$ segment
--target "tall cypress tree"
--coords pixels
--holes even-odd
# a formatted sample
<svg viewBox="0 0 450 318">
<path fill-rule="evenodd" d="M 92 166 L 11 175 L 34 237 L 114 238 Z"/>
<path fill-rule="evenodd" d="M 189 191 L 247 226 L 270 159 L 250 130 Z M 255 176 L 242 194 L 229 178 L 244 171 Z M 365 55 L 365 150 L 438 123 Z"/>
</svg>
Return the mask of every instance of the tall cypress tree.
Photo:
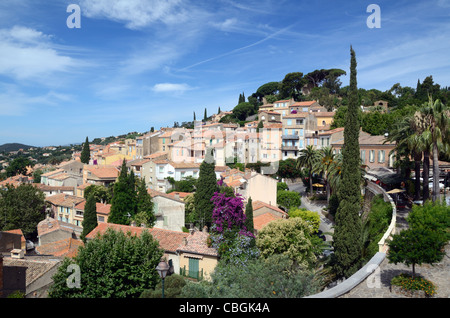
<svg viewBox="0 0 450 318">
<path fill-rule="evenodd" d="M 87 164 L 89 164 L 90 156 L 90 149 L 89 144 L 88 137 L 86 137 L 86 140 L 83 146 L 80 159 L 82 163 Z"/>
<path fill-rule="evenodd" d="M 244 225 L 245 225 L 247 230 L 252 233 L 254 232 L 253 213 L 252 201 L 251 196 L 248 200 L 245 211 L 246 219 Z"/>
<path fill-rule="evenodd" d="M 83 228 L 80 238 L 85 242 L 85 236 L 91 232 L 91 231 L 97 227 L 98 223 L 97 219 L 96 202 L 93 192 L 87 198 L 84 210 L 82 226 Z"/>
<path fill-rule="evenodd" d="M 144 179 L 140 179 L 138 182 L 137 193 L 137 215 L 141 215 L 143 217 L 145 225 L 150 228 L 153 227 L 156 221 L 156 217 L 153 209 L 154 205 L 151 197 L 147 190 L 146 184 Z"/>
<path fill-rule="evenodd" d="M 203 121 L 206 122 L 207 120 L 207 110 L 205 107 L 204 113 L 204 117 Z"/>
<path fill-rule="evenodd" d="M 359 135 L 360 124 L 358 117 L 358 100 L 356 62 L 355 54 L 354 50 L 350 46 L 351 56 L 349 98 L 349 102 L 344 133 L 344 145 L 342 150 L 343 160 L 341 185 L 338 193 L 340 202 L 335 218 L 335 228 L 333 237 L 334 255 L 334 263 L 333 268 L 338 277 L 349 277 L 359 269 L 361 257 L 361 221 L 359 216 L 361 191 L 360 190 L 360 167 L 361 163 L 360 158 Z"/>
<path fill-rule="evenodd" d="M 195 217 L 195 222 L 198 226 L 202 227 L 211 223 L 212 219 L 212 213 L 214 208 L 214 204 L 211 200 L 215 192 L 219 190 L 215 173 L 215 164 L 213 160 L 209 160 L 205 159 L 200 166 L 199 177 L 197 183 L 197 189 L 194 195 Z"/>
<path fill-rule="evenodd" d="M 135 212 L 135 189 L 130 187 L 130 183 L 131 177 L 128 176 L 125 158 L 122 164 L 120 173 L 118 178 L 114 184 L 113 189 L 113 196 L 112 196 L 110 213 L 108 219 L 108 223 L 122 224 L 129 225 L 130 218 Z"/>
</svg>

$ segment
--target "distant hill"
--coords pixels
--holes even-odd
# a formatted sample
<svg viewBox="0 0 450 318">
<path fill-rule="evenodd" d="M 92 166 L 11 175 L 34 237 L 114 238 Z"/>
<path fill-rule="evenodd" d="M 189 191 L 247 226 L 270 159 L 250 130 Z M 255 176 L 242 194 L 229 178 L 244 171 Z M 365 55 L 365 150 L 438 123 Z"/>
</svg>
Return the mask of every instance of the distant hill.
<svg viewBox="0 0 450 318">
<path fill-rule="evenodd" d="M 31 146 L 18 143 L 5 143 L 7 144 L 0 145 L 0 152 L 7 151 L 5 152 L 17 151 L 20 149 L 26 150 L 30 148 L 36 148 L 33 146 Z"/>
</svg>

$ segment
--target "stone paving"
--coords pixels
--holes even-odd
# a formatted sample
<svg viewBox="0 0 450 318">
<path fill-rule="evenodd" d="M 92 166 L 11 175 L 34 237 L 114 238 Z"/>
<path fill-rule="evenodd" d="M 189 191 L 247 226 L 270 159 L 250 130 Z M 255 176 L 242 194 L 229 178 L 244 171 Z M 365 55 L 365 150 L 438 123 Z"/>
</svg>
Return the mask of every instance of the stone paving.
<svg viewBox="0 0 450 318">
<path fill-rule="evenodd" d="M 408 297 L 391 291 L 390 282 L 393 277 L 403 273 L 412 273 L 412 267 L 400 263 L 396 265 L 392 263 L 390 263 L 386 257 L 377 271 L 349 292 L 338 298 L 408 298 Z M 417 274 L 432 282 L 436 287 L 436 293 L 434 298 L 450 298 L 450 244 L 447 244 L 445 249 L 446 253 L 441 262 L 433 265 L 425 264 L 420 266 L 416 265 L 415 269 Z M 397 216 L 396 225 L 397 233 L 401 230 L 407 228 L 406 217 L 409 211 L 408 209 L 397 210 Z"/>
</svg>

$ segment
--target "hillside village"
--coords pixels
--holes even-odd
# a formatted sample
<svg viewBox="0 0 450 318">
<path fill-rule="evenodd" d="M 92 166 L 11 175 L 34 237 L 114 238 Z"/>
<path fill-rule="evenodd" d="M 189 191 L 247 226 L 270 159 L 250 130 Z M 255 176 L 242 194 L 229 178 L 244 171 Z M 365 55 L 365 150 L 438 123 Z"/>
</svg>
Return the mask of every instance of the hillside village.
<svg viewBox="0 0 450 318">
<path fill-rule="evenodd" d="M 171 265 L 174 272 L 196 279 L 208 279 L 218 262 L 219 256 L 218 251 L 208 245 L 208 227 L 198 228 L 187 222 L 186 200 L 193 193 L 174 190 L 174 183 L 185 180 L 195 180 L 199 178 L 201 164 L 209 154 L 214 159 L 216 180 L 222 182 L 243 197 L 244 205 L 252 198 L 254 231 L 255 235 L 272 221 L 289 218 L 286 208 L 277 201 L 278 184 L 294 182 L 289 178 L 282 178 L 277 175 L 278 163 L 288 160 L 297 160 L 303 150 L 309 147 L 318 150 L 331 147 L 333 154 L 340 154 L 344 144 L 344 127 L 331 128 L 336 112 L 328 109 L 316 101 L 295 101 L 294 98 L 279 100 L 270 103 L 264 98 L 256 116 L 249 117 L 242 125 L 221 120 L 232 111 L 222 111 L 213 115 L 207 120 L 193 122 L 193 128 L 181 127 L 164 127 L 129 138 L 124 138 L 101 144 L 89 143 L 90 156 L 89 163 L 81 163 L 81 147 L 73 150 L 69 159 L 55 165 L 41 164 L 29 167 L 27 173 L 7 178 L 0 182 L 1 187 L 31 184 L 44 193 L 46 205 L 45 218 L 38 223 L 34 242 L 26 239 L 20 229 L 1 232 L 0 249 L 6 255 L 2 261 L 4 268 L 21 278 L 17 281 L 28 297 L 45 297 L 48 288 L 52 283 L 51 278 L 63 258 L 77 255 L 78 247 L 84 245 L 80 238 L 86 201 L 84 192 L 87 187 L 96 185 L 111 189 L 118 178 L 124 161 L 128 172 L 145 181 L 145 185 L 154 203 L 155 225 L 150 228 L 132 221 L 127 225 L 108 223 L 111 206 L 108 202 L 96 202 L 96 209 L 98 226 L 86 236 L 87 240 L 95 238 L 98 233 L 102 234 L 110 228 L 139 235 L 148 229 L 164 251 L 164 257 Z M 386 139 L 386 135 L 372 135 L 360 130 L 359 140 L 361 162 L 365 169 L 365 178 L 383 185 L 383 177 L 394 173 L 395 143 Z M 387 101 L 375 101 L 373 107 L 361 107 L 362 112 L 388 110 Z M 326 181 L 319 178 L 313 193 L 324 195 Z M 35 169 L 41 170 L 40 182 L 34 182 L 32 175 Z M 319 213 L 324 221 L 328 218 L 323 214 Z M 448 166 L 442 161 L 444 171 Z"/>
</svg>

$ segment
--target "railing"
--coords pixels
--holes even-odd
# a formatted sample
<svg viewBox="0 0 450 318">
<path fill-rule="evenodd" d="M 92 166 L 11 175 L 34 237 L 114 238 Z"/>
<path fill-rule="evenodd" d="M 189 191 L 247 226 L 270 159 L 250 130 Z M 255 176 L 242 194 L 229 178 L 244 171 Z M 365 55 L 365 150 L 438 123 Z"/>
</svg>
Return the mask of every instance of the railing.
<svg viewBox="0 0 450 318">
<path fill-rule="evenodd" d="M 390 224 L 387 230 L 384 234 L 383 236 L 378 243 L 379 248 L 379 252 L 386 253 L 388 248 L 387 245 L 387 239 L 393 234 L 394 234 L 396 226 L 396 206 L 392 198 L 386 192 L 383 188 L 371 181 L 368 181 L 367 185 L 367 189 L 370 191 L 375 194 L 382 194 L 385 201 L 390 203 L 392 207 L 392 216 Z"/>
<path fill-rule="evenodd" d="M 297 140 L 299 139 L 299 135 L 282 135 L 282 139 L 293 139 Z"/>
<path fill-rule="evenodd" d="M 366 189 L 375 194 L 382 194 L 385 201 L 391 203 L 393 211 L 392 214 L 392 218 L 388 229 L 378 243 L 379 251 L 371 258 L 367 264 L 353 275 L 341 283 L 334 287 L 316 294 L 305 297 L 308 298 L 336 298 L 351 291 L 354 288 L 362 282 L 377 269 L 385 258 L 388 248 L 386 240 L 395 232 L 396 220 L 396 206 L 391 198 L 383 188 L 369 180 L 367 180 L 367 185 Z"/>
<path fill-rule="evenodd" d="M 180 275 L 184 277 L 187 277 L 192 278 L 198 280 L 202 280 L 204 276 L 203 269 L 201 269 L 198 271 L 189 271 L 189 269 L 186 269 L 186 266 L 181 267 L 183 268 L 180 267 Z"/>
</svg>

